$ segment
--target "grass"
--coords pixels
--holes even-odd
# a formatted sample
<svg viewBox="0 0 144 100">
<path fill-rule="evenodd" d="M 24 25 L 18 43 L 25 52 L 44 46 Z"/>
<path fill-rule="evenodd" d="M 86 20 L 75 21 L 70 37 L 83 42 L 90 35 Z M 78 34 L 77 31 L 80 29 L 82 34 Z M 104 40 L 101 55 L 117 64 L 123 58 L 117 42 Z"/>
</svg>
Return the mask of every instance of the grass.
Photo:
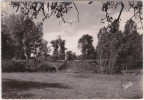
<svg viewBox="0 0 144 100">
<path fill-rule="evenodd" d="M 106 75 L 102 74 L 86 73 L 28 73 L 24 72 L 26 73 L 2 73 L 2 98 L 7 99 L 9 98 L 14 99 L 108 99 L 106 98 L 113 99 L 124 99 L 122 98 L 135 99 L 142 98 L 143 94 L 142 87 L 142 75 L 135 76 L 118 75 Z M 125 90 L 122 87 L 122 85 L 128 82 L 130 81 L 132 82 L 132 86 Z"/>
</svg>

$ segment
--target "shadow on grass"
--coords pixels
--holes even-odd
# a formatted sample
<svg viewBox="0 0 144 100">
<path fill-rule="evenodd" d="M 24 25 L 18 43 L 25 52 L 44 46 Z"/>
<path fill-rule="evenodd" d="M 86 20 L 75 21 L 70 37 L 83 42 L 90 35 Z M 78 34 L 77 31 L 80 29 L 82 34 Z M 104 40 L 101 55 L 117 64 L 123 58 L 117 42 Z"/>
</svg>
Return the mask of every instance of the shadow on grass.
<svg viewBox="0 0 144 100">
<path fill-rule="evenodd" d="M 15 80 L 7 79 L 3 79 L 2 82 L 2 92 L 4 92 L 10 90 L 19 90 L 23 91 L 21 90 L 35 89 L 52 88 L 67 89 L 72 89 L 70 87 L 61 83 L 44 83 L 29 81 L 23 81 Z"/>
<path fill-rule="evenodd" d="M 32 98 L 36 97 L 32 94 L 22 94 L 21 95 L 22 91 L 33 89 L 38 89 L 51 88 L 66 89 L 70 89 L 72 88 L 68 86 L 61 83 L 44 83 L 29 81 L 11 80 L 13 79 L 3 79 L 2 82 L 2 98 L 5 99 L 23 99 Z"/>
</svg>

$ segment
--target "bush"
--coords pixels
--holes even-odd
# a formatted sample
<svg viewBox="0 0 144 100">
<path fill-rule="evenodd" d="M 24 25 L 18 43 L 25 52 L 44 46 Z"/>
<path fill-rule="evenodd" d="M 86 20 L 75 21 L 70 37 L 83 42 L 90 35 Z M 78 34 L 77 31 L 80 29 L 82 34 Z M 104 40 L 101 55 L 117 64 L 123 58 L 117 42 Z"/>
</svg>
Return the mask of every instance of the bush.
<svg viewBox="0 0 144 100">
<path fill-rule="evenodd" d="M 69 61 L 65 62 L 61 61 L 54 61 L 56 62 L 50 61 L 45 61 L 37 62 L 33 60 L 27 60 L 29 61 L 23 60 L 3 60 L 2 63 L 2 72 L 56 72 L 57 70 L 61 70 L 66 71 L 70 69 L 71 69 L 72 72 L 98 72 L 99 67 L 98 66 L 97 62 L 95 61 Z"/>
<path fill-rule="evenodd" d="M 59 70 L 62 70 L 67 68 L 68 66 L 67 62 L 63 62 L 61 66 L 60 64 Z"/>
<path fill-rule="evenodd" d="M 52 66 L 49 66 L 51 65 L 47 62 L 42 62 L 38 64 L 37 71 L 46 72 L 44 71 L 49 72 L 51 72 L 55 70 L 56 72 L 56 68 Z"/>
<path fill-rule="evenodd" d="M 56 71 L 56 70 L 55 66 L 52 66 L 48 63 L 50 62 L 36 62 L 33 60 L 27 60 L 29 61 L 23 60 L 3 60 L 2 63 L 2 72 L 42 72 L 46 71 L 47 72 L 51 72 Z"/>
<path fill-rule="evenodd" d="M 6 60 L 2 61 L 2 72 L 24 72 L 25 65 L 24 67 L 25 64 L 25 61 L 19 60 Z"/>
</svg>

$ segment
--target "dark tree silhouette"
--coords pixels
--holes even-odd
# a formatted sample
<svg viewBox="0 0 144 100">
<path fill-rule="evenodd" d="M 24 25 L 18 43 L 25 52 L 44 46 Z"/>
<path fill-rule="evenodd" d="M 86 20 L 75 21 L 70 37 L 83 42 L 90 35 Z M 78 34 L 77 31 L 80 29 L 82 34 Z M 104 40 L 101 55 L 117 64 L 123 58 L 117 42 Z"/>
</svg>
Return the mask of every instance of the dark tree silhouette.
<svg viewBox="0 0 144 100">
<path fill-rule="evenodd" d="M 59 44 L 58 40 L 52 40 L 51 42 L 53 49 L 54 47 L 53 54 L 53 59 L 57 60 L 58 58 L 58 49 L 59 47 L 58 42 Z"/>
<path fill-rule="evenodd" d="M 94 57 L 92 57 L 94 53 L 94 48 L 92 42 L 93 44 L 93 37 L 87 34 L 85 35 L 83 35 L 78 41 L 78 48 L 80 48 L 83 56 L 85 60 L 86 59 L 91 59 Z"/>
<path fill-rule="evenodd" d="M 128 11 L 130 11 L 132 8 L 134 10 L 134 14 L 133 15 L 129 20 L 135 18 L 139 18 L 139 19 L 141 23 L 143 18 L 142 17 L 142 12 L 143 6 L 142 1 L 126 1 L 128 2 L 124 1 L 125 2 L 121 1 L 107 1 L 103 3 L 102 11 L 106 12 L 106 15 L 104 19 L 102 19 L 102 20 L 106 19 L 108 22 L 112 22 L 114 20 L 120 21 L 120 18 L 124 9 L 124 8 L 126 5 L 127 2 L 129 7 L 127 10 Z M 121 7 L 121 8 L 118 15 L 116 19 L 113 19 L 112 15 L 111 17 L 109 12 L 108 14 L 108 10 L 113 9 L 117 9 L 120 5 Z"/>
<path fill-rule="evenodd" d="M 60 59 L 64 60 L 65 56 L 65 52 L 66 48 L 65 47 L 65 43 L 66 41 L 61 39 L 61 36 L 59 36 L 58 40 L 60 49 L 59 52 L 59 59 Z"/>
<path fill-rule="evenodd" d="M 68 56 L 68 60 L 72 60 L 76 59 L 76 54 L 75 53 L 71 51 L 67 51 L 66 53 Z"/>
<path fill-rule="evenodd" d="M 130 20 L 126 23 L 125 28 L 125 29 L 123 33 L 119 30 L 119 25 L 117 24 L 117 26 L 115 24 L 117 23 L 115 23 L 113 24 L 114 23 L 110 24 L 115 26 L 111 26 L 111 27 L 117 27 L 115 31 L 113 31 L 113 28 L 112 28 L 109 30 L 105 27 L 100 29 L 99 33 L 98 34 L 98 42 L 96 50 L 98 55 L 99 67 L 98 72 L 103 73 L 112 73 L 119 72 L 123 69 L 135 69 L 142 68 L 142 35 L 140 35 L 137 31 L 137 24 L 132 20 Z"/>
<path fill-rule="evenodd" d="M 121 70 L 122 68 L 126 70 L 131 69 L 135 69 L 142 68 L 142 58 L 143 60 L 142 55 L 142 35 L 140 35 L 137 31 L 137 27 L 136 23 L 132 20 L 131 20 L 127 22 L 125 26 L 125 29 L 123 33 L 123 38 L 121 46 L 119 50 L 119 53 L 117 63 L 120 67 L 121 65 Z"/>
<path fill-rule="evenodd" d="M 41 52 L 42 49 L 43 51 L 44 53 L 44 50 L 42 48 L 44 47 L 44 43 L 42 38 L 43 34 L 42 24 L 40 23 L 36 25 L 29 17 L 22 14 L 17 15 L 13 14 L 8 17 L 3 18 L 2 25 L 2 33 L 3 49 L 2 47 L 3 54 L 4 56 L 5 49 L 5 45 L 6 47 L 8 42 L 9 48 L 11 45 L 11 49 L 9 49 L 9 51 L 11 50 L 13 51 L 14 49 L 14 53 L 11 54 L 15 55 L 13 57 L 21 59 L 27 59 L 27 61 L 30 57 L 31 53 L 35 53 L 33 54 L 38 55 L 37 49 L 41 49 L 39 52 Z M 47 51 L 45 49 L 46 53 Z M 47 48 L 46 46 L 45 48 Z"/>
<path fill-rule="evenodd" d="M 64 61 L 65 56 L 65 52 L 66 48 L 65 47 L 65 43 L 66 41 L 61 39 L 61 36 L 58 36 L 58 39 L 54 40 L 51 41 L 52 46 L 54 49 L 53 53 L 53 57 L 55 60 L 58 59 L 63 59 Z"/>
</svg>

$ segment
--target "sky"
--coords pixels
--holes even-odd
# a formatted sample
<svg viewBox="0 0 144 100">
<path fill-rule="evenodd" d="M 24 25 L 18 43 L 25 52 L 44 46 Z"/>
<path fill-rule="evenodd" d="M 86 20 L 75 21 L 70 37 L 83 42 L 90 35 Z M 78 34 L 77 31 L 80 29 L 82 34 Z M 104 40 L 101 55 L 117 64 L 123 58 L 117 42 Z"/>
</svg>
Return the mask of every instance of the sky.
<svg viewBox="0 0 144 100">
<path fill-rule="evenodd" d="M 43 30 L 44 34 L 43 38 L 49 42 L 47 46 L 51 46 L 50 41 L 58 38 L 58 35 L 61 35 L 61 38 L 65 40 L 66 40 L 66 42 L 65 46 L 67 49 L 68 52 L 70 50 L 76 53 L 78 55 L 82 54 L 81 53 L 80 49 L 77 48 L 78 44 L 78 40 L 85 34 L 88 34 L 92 36 L 94 41 L 93 40 L 93 45 L 96 49 L 97 41 L 98 43 L 97 35 L 99 31 L 99 29 L 105 26 L 107 26 L 107 23 L 104 24 L 100 22 L 102 17 L 103 19 L 105 15 L 105 12 L 102 11 L 102 2 L 98 1 L 93 3 L 89 5 L 88 2 L 89 1 L 78 1 L 74 3 L 76 4 L 79 11 L 79 23 L 77 17 L 77 12 L 74 8 L 69 11 L 64 17 L 66 21 L 71 22 L 72 22 L 72 24 L 66 23 L 58 23 L 62 20 L 60 19 L 58 19 L 54 16 L 50 17 L 50 18 L 45 20 L 43 24 Z M 129 7 L 126 6 L 121 16 L 120 28 L 123 32 L 125 24 L 129 18 L 133 15 L 133 11 L 128 12 L 125 10 Z M 15 9 L 11 8 L 8 4 L 4 3 L 2 3 L 2 11 L 6 11 L 8 14 L 13 13 L 15 13 Z M 116 9 L 118 10 L 110 10 L 109 12 L 115 19 L 118 16 L 120 8 Z M 34 22 L 41 22 L 42 20 L 41 16 Z M 137 30 L 141 33 L 142 33 L 142 30 L 141 29 Z M 52 52 L 51 53 L 52 55 Z"/>
</svg>

